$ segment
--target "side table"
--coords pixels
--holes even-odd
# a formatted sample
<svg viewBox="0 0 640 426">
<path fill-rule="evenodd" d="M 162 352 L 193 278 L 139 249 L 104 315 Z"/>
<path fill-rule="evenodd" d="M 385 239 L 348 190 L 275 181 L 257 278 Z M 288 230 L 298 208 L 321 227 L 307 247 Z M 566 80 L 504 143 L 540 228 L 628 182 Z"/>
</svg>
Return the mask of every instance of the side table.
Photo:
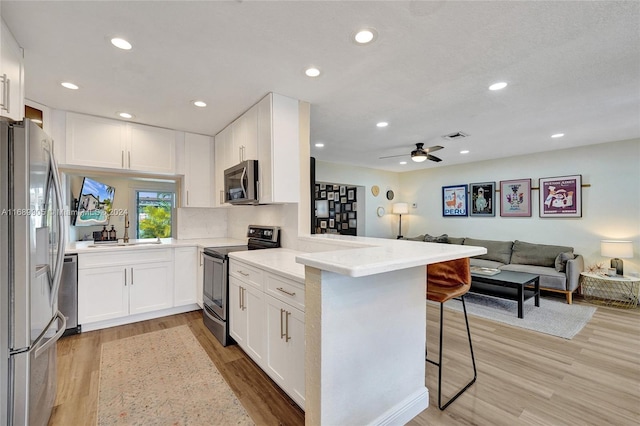
<svg viewBox="0 0 640 426">
<path fill-rule="evenodd" d="M 582 294 L 587 301 L 594 304 L 624 308 L 634 308 L 638 305 L 638 301 L 640 292 L 640 277 L 622 276 L 618 276 L 612 277 L 602 274 L 582 272 L 580 279 Z"/>
</svg>

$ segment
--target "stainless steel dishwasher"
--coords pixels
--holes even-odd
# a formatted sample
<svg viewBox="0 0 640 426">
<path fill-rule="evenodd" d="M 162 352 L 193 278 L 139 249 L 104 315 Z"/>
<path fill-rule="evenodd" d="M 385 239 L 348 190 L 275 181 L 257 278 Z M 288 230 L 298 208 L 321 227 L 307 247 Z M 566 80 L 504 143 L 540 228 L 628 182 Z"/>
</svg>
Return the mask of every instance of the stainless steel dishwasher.
<svg viewBox="0 0 640 426">
<path fill-rule="evenodd" d="M 58 293 L 58 308 L 66 318 L 67 328 L 64 335 L 76 334 L 81 332 L 81 327 L 78 323 L 78 289 L 77 254 L 69 254 L 64 256 L 64 261 L 60 286 Z"/>
</svg>

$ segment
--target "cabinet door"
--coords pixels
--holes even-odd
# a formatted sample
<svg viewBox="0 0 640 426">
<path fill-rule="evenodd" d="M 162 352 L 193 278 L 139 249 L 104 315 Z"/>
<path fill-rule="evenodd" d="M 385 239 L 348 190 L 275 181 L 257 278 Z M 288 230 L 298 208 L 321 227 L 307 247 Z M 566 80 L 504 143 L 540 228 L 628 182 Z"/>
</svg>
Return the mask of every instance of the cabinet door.
<svg viewBox="0 0 640 426">
<path fill-rule="evenodd" d="M 182 207 L 213 207 L 212 199 L 213 183 L 212 175 L 213 153 L 214 148 L 212 138 L 201 135 L 186 133 L 185 138 L 185 192 L 182 198 Z"/>
<path fill-rule="evenodd" d="M 195 247 L 174 248 L 174 301 L 173 306 L 179 306 L 197 303 L 197 298 L 198 258 L 198 249 Z"/>
<path fill-rule="evenodd" d="M 23 52 L 2 19 L 0 23 L 1 28 L 0 42 L 1 40 L 0 55 L 0 75 L 2 81 L 0 83 L 0 116 L 6 117 L 20 122 L 24 117 L 24 69 Z"/>
<path fill-rule="evenodd" d="M 196 293 L 196 297 L 197 303 L 202 309 L 204 306 L 203 302 L 204 272 L 204 263 L 203 261 L 204 249 L 198 247 L 197 256 L 197 272 Z"/>
<path fill-rule="evenodd" d="M 129 124 L 130 138 L 130 147 L 127 156 L 127 169 L 163 173 L 175 173 L 175 140 L 176 136 L 174 131 L 166 129 L 134 124 Z"/>
<path fill-rule="evenodd" d="M 224 202 L 224 170 L 232 166 L 234 164 L 229 164 L 229 153 L 231 149 L 233 130 L 231 125 L 216 135 L 214 145 L 214 188 L 213 201 L 215 206 L 229 205 Z"/>
<path fill-rule="evenodd" d="M 244 302 L 245 298 L 243 293 L 247 286 L 235 277 L 229 277 L 229 334 L 238 344 L 242 348 L 246 350 L 247 348 L 246 342 L 247 330 L 247 318 L 248 314 Z"/>
<path fill-rule="evenodd" d="M 124 275 L 129 273 L 124 266 L 113 266 L 87 269 L 79 269 L 78 274 L 78 324 L 84 324 L 127 316 L 129 309 L 129 292 L 128 283 L 129 277 Z"/>
<path fill-rule="evenodd" d="M 304 373 L 305 339 L 304 313 L 270 296 L 266 296 L 267 314 L 267 339 L 266 368 L 268 373 L 283 390 L 303 408 L 305 399 L 305 377 Z"/>
<path fill-rule="evenodd" d="M 258 117 L 258 105 L 256 104 L 247 111 L 234 122 L 239 131 L 237 135 L 234 126 L 234 144 L 235 152 L 239 151 L 239 161 L 258 160 L 257 151 Z"/>
<path fill-rule="evenodd" d="M 126 153 L 126 127 L 124 123 L 118 121 L 72 113 L 66 113 L 66 163 L 69 164 L 104 168 L 121 169 L 125 167 Z"/>
<path fill-rule="evenodd" d="M 266 344 L 267 340 L 265 318 L 265 294 L 261 291 L 256 289 L 251 286 L 244 286 L 244 301 L 247 313 L 247 324 L 246 345 L 245 350 L 250 357 L 259 365 L 263 368 Z"/>
<path fill-rule="evenodd" d="M 131 272 L 129 284 L 130 298 L 129 310 L 130 314 L 138 314 L 172 307 L 173 303 L 173 262 L 156 263 L 140 264 L 128 267 Z"/>
</svg>

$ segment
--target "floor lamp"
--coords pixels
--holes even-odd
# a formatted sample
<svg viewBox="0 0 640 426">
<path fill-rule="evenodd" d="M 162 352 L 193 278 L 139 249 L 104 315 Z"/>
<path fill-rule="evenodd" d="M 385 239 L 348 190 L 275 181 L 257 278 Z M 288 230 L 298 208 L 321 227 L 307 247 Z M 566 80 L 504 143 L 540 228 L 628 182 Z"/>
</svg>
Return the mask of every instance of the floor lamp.
<svg viewBox="0 0 640 426">
<path fill-rule="evenodd" d="M 399 229 L 397 239 L 401 239 L 403 238 L 401 229 L 402 225 L 402 214 L 408 214 L 408 204 L 406 203 L 394 203 L 393 205 L 392 212 L 399 215 Z"/>
</svg>

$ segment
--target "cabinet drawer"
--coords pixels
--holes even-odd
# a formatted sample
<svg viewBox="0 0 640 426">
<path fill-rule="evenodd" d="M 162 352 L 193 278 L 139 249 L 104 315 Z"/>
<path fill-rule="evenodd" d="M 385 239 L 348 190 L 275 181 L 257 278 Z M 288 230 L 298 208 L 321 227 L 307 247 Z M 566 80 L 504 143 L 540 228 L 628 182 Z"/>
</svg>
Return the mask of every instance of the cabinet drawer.
<svg viewBox="0 0 640 426">
<path fill-rule="evenodd" d="M 261 290 L 263 289 L 263 271 L 259 269 L 235 260 L 231 260 L 229 268 L 229 275 L 235 277 L 248 284 L 250 284 Z"/>
<path fill-rule="evenodd" d="M 173 262 L 172 249 L 155 249 L 131 250 L 119 249 L 120 251 L 110 251 L 106 252 L 102 251 L 93 253 L 80 253 L 78 257 L 78 269 L 119 265 L 122 264 L 132 264 L 156 262 Z"/>
<path fill-rule="evenodd" d="M 305 291 L 304 286 L 296 282 L 273 274 L 265 273 L 266 293 L 292 306 L 304 311 L 305 307 Z"/>
</svg>

